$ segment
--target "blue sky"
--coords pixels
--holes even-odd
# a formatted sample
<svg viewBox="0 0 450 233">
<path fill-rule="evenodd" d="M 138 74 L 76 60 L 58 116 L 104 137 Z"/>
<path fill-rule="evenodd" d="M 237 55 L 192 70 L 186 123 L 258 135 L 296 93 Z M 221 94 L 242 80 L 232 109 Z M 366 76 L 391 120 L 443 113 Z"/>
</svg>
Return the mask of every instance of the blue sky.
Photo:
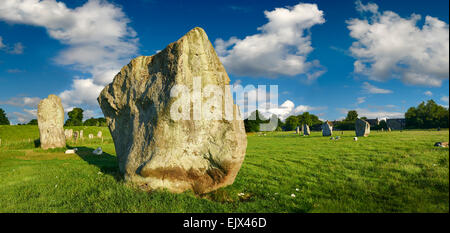
<svg viewBox="0 0 450 233">
<path fill-rule="evenodd" d="M 449 73 L 448 33 L 449 2 L 441 0 L 417 1 L 327 1 L 323 0 L 309 1 L 160 1 L 156 0 L 114 1 L 79 0 L 65 1 L 7 0 L 0 2 L 0 108 L 4 108 L 13 123 L 26 122 L 34 118 L 39 100 L 51 94 L 57 94 L 62 98 L 66 111 L 74 107 L 83 107 L 86 117 L 102 115 L 95 98 L 103 87 L 112 80 L 115 73 L 132 58 L 139 55 L 152 55 L 197 26 L 202 27 L 217 50 L 233 83 L 260 85 L 278 85 L 280 108 L 270 109 L 282 117 L 307 111 L 319 115 L 321 119 L 332 120 L 342 118 L 349 109 L 357 109 L 361 116 L 374 117 L 400 117 L 410 107 L 429 99 L 448 107 L 449 85 L 448 81 Z M 251 48 L 256 48 L 258 52 L 250 54 Z"/>
</svg>

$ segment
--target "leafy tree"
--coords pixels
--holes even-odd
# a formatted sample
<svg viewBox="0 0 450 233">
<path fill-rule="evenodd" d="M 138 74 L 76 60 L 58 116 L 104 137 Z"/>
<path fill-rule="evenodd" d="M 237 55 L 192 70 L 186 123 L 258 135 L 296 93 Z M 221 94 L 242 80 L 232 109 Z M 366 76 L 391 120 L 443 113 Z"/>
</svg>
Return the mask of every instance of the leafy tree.
<svg viewBox="0 0 450 233">
<path fill-rule="evenodd" d="M 5 111 L 1 108 L 0 109 L 0 125 L 10 125 L 10 122 L 6 115 Z"/>
<path fill-rule="evenodd" d="M 81 126 L 83 123 L 82 118 L 83 120 L 83 110 L 80 108 L 74 108 L 72 111 L 68 112 L 68 117 L 70 118 L 66 121 L 65 126 Z"/>
<path fill-rule="evenodd" d="M 252 112 L 250 116 L 246 119 L 244 120 L 244 124 L 246 132 L 259 132 L 260 130 L 260 123 L 264 121 L 260 118 L 262 117 L 257 109 L 256 111 Z"/>
<path fill-rule="evenodd" d="M 29 120 L 31 121 L 26 124 L 28 125 L 38 125 L 38 123 L 37 119 L 31 119 L 33 120 Z"/>
<path fill-rule="evenodd" d="M 449 128 L 449 109 L 444 107 L 437 104 L 432 100 L 428 100 L 426 104 L 424 102 L 420 103 L 417 107 L 410 107 L 405 114 L 406 126 L 408 128 L 419 128 L 423 129 L 440 127 L 443 128 Z"/>
<path fill-rule="evenodd" d="M 104 118 L 89 118 L 91 119 L 87 119 L 83 124 L 85 126 L 107 126 L 106 123 L 106 119 Z"/>
<path fill-rule="evenodd" d="M 345 121 L 356 121 L 358 117 L 358 114 L 356 110 L 350 110 L 349 112 L 348 110 L 347 118 L 346 116 Z"/>
<path fill-rule="evenodd" d="M 288 116 L 290 117 L 286 118 L 284 126 L 285 126 L 285 130 L 287 131 L 291 131 L 296 129 L 296 127 L 300 125 L 300 122 L 297 116 Z"/>
</svg>

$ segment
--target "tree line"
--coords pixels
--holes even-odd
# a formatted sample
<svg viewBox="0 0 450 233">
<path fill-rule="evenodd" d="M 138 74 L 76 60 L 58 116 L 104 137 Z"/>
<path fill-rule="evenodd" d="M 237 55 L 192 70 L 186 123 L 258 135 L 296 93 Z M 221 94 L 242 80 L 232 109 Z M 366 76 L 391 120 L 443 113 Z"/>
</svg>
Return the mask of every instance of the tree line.
<svg viewBox="0 0 450 233">
<path fill-rule="evenodd" d="M 106 119 L 102 117 L 98 118 L 90 118 L 84 121 L 83 120 L 83 114 L 84 110 L 80 108 L 73 108 L 72 110 L 68 112 L 68 118 L 65 123 L 64 126 L 107 126 Z M 4 110 L 0 108 L 0 125 L 10 125 L 9 119 L 8 119 Z M 20 124 L 17 125 L 38 125 L 38 123 L 37 119 L 32 119 L 28 123 Z"/>
<path fill-rule="evenodd" d="M 417 107 L 410 107 L 405 114 L 406 128 L 411 129 L 447 128 L 449 128 L 449 109 L 437 104 L 437 103 L 432 100 L 420 103 Z M 298 126 L 305 124 L 309 125 L 312 130 L 320 130 L 321 125 L 323 122 L 316 115 L 305 112 L 296 116 L 290 116 L 283 122 L 278 118 L 278 126 L 276 130 L 292 131 Z M 80 108 L 73 108 L 68 114 L 68 118 L 64 125 L 67 126 L 107 126 L 106 119 L 102 117 L 98 118 L 91 118 L 83 121 L 83 114 L 84 110 Z M 264 118 L 257 110 L 252 113 L 250 117 L 244 120 L 244 123 L 246 132 L 256 132 L 260 131 L 259 126 L 262 123 L 267 123 L 270 121 Z M 347 114 L 346 118 L 340 121 L 334 121 L 334 128 L 341 130 L 354 130 L 356 118 L 358 120 L 358 114 L 356 110 L 350 110 Z M 10 125 L 10 122 L 4 110 L 0 107 L 0 125 Z M 378 126 L 371 126 L 375 129 L 387 129 L 387 125 L 385 121 L 381 121 Z M 37 119 L 33 119 L 26 124 L 28 125 L 37 125 Z M 361 117 L 361 119 L 368 119 L 365 117 Z M 248 120 L 252 118 L 257 120 Z"/>
</svg>

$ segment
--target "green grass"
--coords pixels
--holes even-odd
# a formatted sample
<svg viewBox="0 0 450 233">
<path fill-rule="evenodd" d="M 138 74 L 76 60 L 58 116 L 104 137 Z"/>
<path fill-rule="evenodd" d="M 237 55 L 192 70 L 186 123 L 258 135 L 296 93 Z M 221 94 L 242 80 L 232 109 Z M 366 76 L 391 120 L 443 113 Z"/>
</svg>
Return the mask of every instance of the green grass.
<svg viewBox="0 0 450 233">
<path fill-rule="evenodd" d="M 70 127 L 84 130 L 85 138 L 90 133 L 96 134 L 101 129 L 105 138 L 103 142 L 99 139 L 68 142 L 68 147 L 80 147 L 79 155 L 66 155 L 63 148 L 46 151 L 35 147 L 34 140 L 39 139 L 37 126 L 0 126 L 0 137 L 2 141 L 0 148 L 0 212 L 445 212 L 449 212 L 449 149 L 432 147 L 436 141 L 449 141 L 449 130 L 435 131 L 372 132 L 369 137 L 353 141 L 354 132 L 346 131 L 340 140 L 334 141 L 315 132 L 307 138 L 288 132 L 278 132 L 248 135 L 248 144 L 246 158 L 234 184 L 205 195 L 198 196 L 190 192 L 175 195 L 165 191 L 143 192 L 123 182 L 117 168 L 114 146 L 107 128 L 95 127 Z M 92 155 L 91 151 L 100 145 L 106 153 L 101 156 Z"/>
</svg>

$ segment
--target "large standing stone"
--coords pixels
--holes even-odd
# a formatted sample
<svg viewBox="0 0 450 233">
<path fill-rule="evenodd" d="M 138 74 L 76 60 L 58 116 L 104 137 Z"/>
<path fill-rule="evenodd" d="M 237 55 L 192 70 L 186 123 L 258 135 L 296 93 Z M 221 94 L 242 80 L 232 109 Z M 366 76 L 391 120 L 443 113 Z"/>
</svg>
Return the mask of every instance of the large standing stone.
<svg viewBox="0 0 450 233">
<path fill-rule="evenodd" d="M 239 108 L 234 104 L 230 90 L 224 87 L 231 82 L 204 30 L 200 28 L 195 28 L 154 56 L 143 56 L 135 58 L 116 75 L 112 83 L 105 87 L 98 99 L 114 141 L 120 170 L 124 175 L 126 181 L 134 183 L 146 190 L 165 188 L 173 192 L 182 192 L 186 190 L 192 190 L 197 193 L 205 193 L 233 183 L 244 159 L 247 143 L 243 121 L 239 114 Z M 231 103 L 224 107 L 230 106 L 232 118 L 212 120 L 192 117 L 199 108 L 211 100 L 220 107 L 223 102 Z M 211 84 L 226 92 L 216 100 L 208 95 L 193 97 L 192 92 L 200 82 L 201 88 Z M 174 85 L 185 87 L 183 91 L 171 97 L 171 92 Z M 187 118 L 174 119 L 172 111 L 182 113 L 187 111 Z M 202 110 L 202 114 L 214 111 L 215 107 Z M 183 94 L 191 95 L 183 98 Z M 223 116 L 221 111 L 218 116 Z M 176 106 L 173 111 L 172 105 Z"/>
<path fill-rule="evenodd" d="M 355 123 L 355 128 L 356 136 L 359 137 L 363 136 L 366 137 L 369 135 L 370 131 L 370 124 L 366 121 L 361 119 L 357 119 Z"/>
<path fill-rule="evenodd" d="M 61 99 L 55 95 L 49 95 L 48 98 L 41 100 L 38 106 L 38 111 L 37 115 L 38 121 L 38 125 L 40 136 L 40 144 L 42 149 L 56 148 L 65 147 L 66 143 L 63 126 L 64 122 L 64 110 L 61 103 Z"/>
<path fill-rule="evenodd" d="M 304 124 L 303 127 L 303 135 L 305 136 L 309 136 L 310 134 L 310 129 L 308 125 L 306 124 Z"/>
<path fill-rule="evenodd" d="M 330 122 L 328 121 L 327 121 L 323 123 L 322 126 L 322 132 L 323 136 L 331 136 L 332 134 L 332 126 Z"/>
</svg>

